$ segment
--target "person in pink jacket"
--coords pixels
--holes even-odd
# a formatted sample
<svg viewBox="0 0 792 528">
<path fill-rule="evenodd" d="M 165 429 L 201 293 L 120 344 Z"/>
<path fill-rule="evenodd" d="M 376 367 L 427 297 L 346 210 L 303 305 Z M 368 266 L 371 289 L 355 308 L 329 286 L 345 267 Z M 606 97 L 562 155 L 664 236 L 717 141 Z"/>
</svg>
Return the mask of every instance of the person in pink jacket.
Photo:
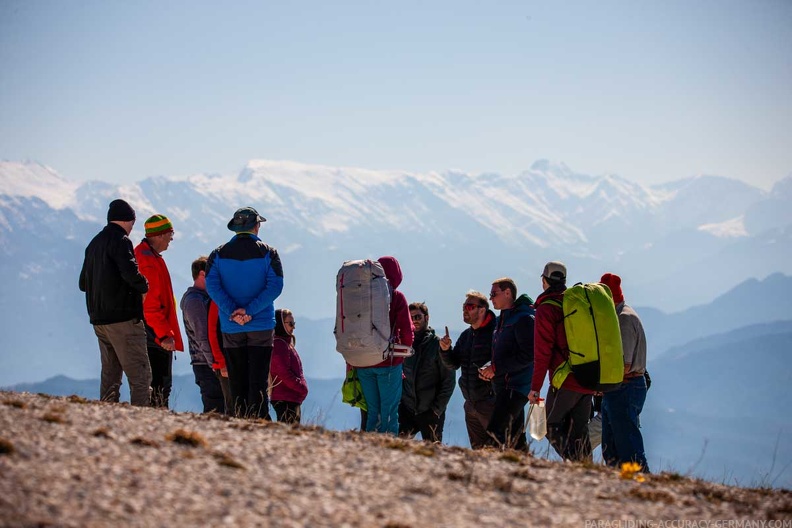
<svg viewBox="0 0 792 528">
<path fill-rule="evenodd" d="M 275 313 L 276 323 L 274 335 L 274 343 L 270 366 L 271 403 L 276 413 L 278 421 L 282 422 L 299 424 L 301 419 L 301 405 L 308 393 L 307 383 L 304 376 L 301 360 L 294 345 L 296 341 L 294 331 L 296 324 L 293 313 L 287 309 L 277 309 Z"/>
</svg>

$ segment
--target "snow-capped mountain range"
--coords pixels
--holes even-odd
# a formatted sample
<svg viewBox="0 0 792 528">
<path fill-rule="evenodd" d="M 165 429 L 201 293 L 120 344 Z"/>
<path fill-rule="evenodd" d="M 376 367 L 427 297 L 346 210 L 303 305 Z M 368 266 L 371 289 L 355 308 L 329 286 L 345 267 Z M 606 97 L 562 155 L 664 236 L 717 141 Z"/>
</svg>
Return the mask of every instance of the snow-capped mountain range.
<svg viewBox="0 0 792 528">
<path fill-rule="evenodd" d="M 61 177 L 56 170 L 34 162 L 0 161 L 0 269 L 7 280 L 0 296 L 0 317 L 4 322 L 3 348 L 28 350 L 31 334 L 47 341 L 43 346 L 70 346 L 75 332 L 90 333 L 82 297 L 76 286 L 84 248 L 105 222 L 107 204 L 117 196 L 128 200 L 139 213 L 132 241 L 142 238 L 143 220 L 152 213 L 164 213 L 172 219 L 177 235 L 166 256 L 178 298 L 190 282 L 190 262 L 231 238 L 225 226 L 236 208 L 252 204 L 267 219 L 260 236 L 280 251 L 285 269 L 285 290 L 278 302 L 303 317 L 324 318 L 335 313 L 335 273 L 344 260 L 395 255 L 405 271 L 402 289 L 410 301 L 426 301 L 435 326 L 461 327 L 459 306 L 469 288 L 487 292 L 493 279 L 511 275 L 522 291 L 534 297 L 541 291 L 539 276 L 545 261 L 562 259 L 568 266 L 569 282 L 594 281 L 606 270 L 623 275 L 625 295 L 631 304 L 675 311 L 707 302 L 750 277 L 761 279 L 774 272 L 792 273 L 792 174 L 767 192 L 736 180 L 705 175 L 658 186 L 643 186 L 615 175 L 593 176 L 576 173 L 565 165 L 539 161 L 519 175 L 471 174 L 460 171 L 420 173 L 311 165 L 285 161 L 253 160 L 238 173 L 174 177 L 160 176 L 120 185 L 100 181 L 78 182 Z M 331 335 L 326 348 L 333 349 Z"/>
</svg>

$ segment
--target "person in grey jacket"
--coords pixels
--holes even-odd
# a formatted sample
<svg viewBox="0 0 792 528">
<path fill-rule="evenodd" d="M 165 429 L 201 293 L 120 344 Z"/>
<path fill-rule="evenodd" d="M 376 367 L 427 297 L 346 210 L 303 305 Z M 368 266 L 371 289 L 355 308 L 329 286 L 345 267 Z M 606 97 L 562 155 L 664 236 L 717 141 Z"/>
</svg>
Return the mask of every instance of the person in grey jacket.
<svg viewBox="0 0 792 528">
<path fill-rule="evenodd" d="M 202 255 L 191 264 L 191 271 L 194 282 L 193 286 L 189 287 L 182 297 L 180 305 L 183 315 L 183 320 L 188 342 L 191 363 L 196 383 L 199 387 L 202 400 L 204 413 L 212 412 L 225 413 L 225 402 L 220 380 L 212 368 L 214 361 L 209 339 L 208 328 L 208 307 L 210 299 L 206 289 L 205 272 L 208 258 Z"/>
<path fill-rule="evenodd" d="M 619 319 L 624 358 L 624 380 L 619 388 L 605 393 L 602 400 L 602 450 L 604 462 L 612 467 L 627 462 L 634 462 L 641 465 L 642 471 L 649 472 L 640 425 L 640 417 L 647 394 L 647 385 L 645 377 L 647 354 L 646 338 L 640 318 L 632 308 L 625 303 L 621 287 L 621 278 L 617 275 L 606 272 L 599 281 L 610 288 Z"/>
<path fill-rule="evenodd" d="M 439 339 L 429 324 L 429 309 L 424 303 L 411 303 L 409 307 L 414 333 L 413 347 L 415 352 L 412 356 L 406 358 L 403 364 L 403 387 L 399 410 L 399 435 L 414 437 L 419 431 L 423 439 L 435 442 L 442 442 L 446 408 L 455 387 L 455 376 L 442 362 L 439 353 Z"/>
<path fill-rule="evenodd" d="M 147 351 L 147 340 L 143 317 L 143 299 L 148 291 L 148 282 L 139 270 L 132 243 L 128 237 L 135 223 L 135 210 L 125 200 L 117 199 L 110 203 L 107 215 L 107 224 L 101 232 L 94 237 L 85 250 L 85 257 L 79 279 L 79 287 L 86 295 L 86 304 L 90 320 L 99 343 L 101 364 L 100 398 L 104 401 L 119 402 L 122 374 L 126 373 L 130 388 L 131 405 L 148 406 L 151 400 L 150 394 L 151 372 Z"/>
</svg>

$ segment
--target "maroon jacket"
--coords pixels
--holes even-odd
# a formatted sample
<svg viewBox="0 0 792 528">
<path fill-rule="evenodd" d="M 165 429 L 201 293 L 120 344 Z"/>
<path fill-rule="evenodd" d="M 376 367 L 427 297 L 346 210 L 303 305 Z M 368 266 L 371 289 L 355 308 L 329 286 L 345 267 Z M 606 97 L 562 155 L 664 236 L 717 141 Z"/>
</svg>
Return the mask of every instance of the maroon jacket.
<svg viewBox="0 0 792 528">
<path fill-rule="evenodd" d="M 384 256 L 377 260 L 382 266 L 391 287 L 392 291 L 389 316 L 392 333 L 396 343 L 404 345 L 412 346 L 414 338 L 408 303 L 403 293 L 396 290 L 402 281 L 403 277 L 401 269 L 399 264 L 395 257 L 389 256 Z M 362 367 L 367 368 L 390 366 L 398 365 L 403 363 L 404 357 L 395 357 L 384 361 L 371 367 Z"/>
<path fill-rule="evenodd" d="M 539 296 L 534 304 L 536 308 L 534 334 L 534 369 L 530 390 L 539 392 L 548 373 L 552 374 L 568 357 L 569 353 L 563 318 L 563 310 L 555 304 L 544 302 L 548 299 L 553 299 L 561 303 L 563 299 L 563 290 L 550 292 L 549 288 Z M 571 372 L 562 385 L 561 389 L 587 394 L 594 394 L 594 392 L 581 386 Z"/>
<path fill-rule="evenodd" d="M 294 346 L 281 336 L 275 336 L 274 341 L 270 367 L 270 377 L 274 386 L 270 397 L 271 401 L 284 401 L 298 403 L 302 403 L 306 398 L 308 391 L 307 383 L 303 373 L 302 363 Z"/>
</svg>

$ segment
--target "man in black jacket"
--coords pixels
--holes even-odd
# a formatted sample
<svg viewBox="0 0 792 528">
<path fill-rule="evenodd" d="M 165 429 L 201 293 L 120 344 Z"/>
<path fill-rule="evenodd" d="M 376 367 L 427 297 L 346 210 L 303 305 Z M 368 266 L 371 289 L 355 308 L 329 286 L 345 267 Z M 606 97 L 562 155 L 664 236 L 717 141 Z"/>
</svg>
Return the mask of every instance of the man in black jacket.
<svg viewBox="0 0 792 528">
<path fill-rule="evenodd" d="M 440 357 L 444 364 L 451 369 L 460 369 L 459 385 L 465 401 L 464 406 L 466 424 L 471 448 L 478 449 L 486 446 L 489 440 L 486 429 L 495 408 L 495 397 L 491 382 L 479 378 L 479 372 L 492 358 L 492 337 L 495 326 L 495 315 L 489 308 L 489 303 L 485 295 L 476 291 L 469 291 L 462 306 L 463 321 L 470 326 L 459 336 L 454 347 L 447 329 L 445 335 L 440 341 Z"/>
<path fill-rule="evenodd" d="M 428 307 L 423 303 L 413 303 L 409 306 L 414 332 L 414 355 L 406 358 L 403 364 L 403 383 L 402 394 L 399 410 L 399 435 L 414 437 L 419 431 L 423 439 L 435 442 L 442 442 L 446 408 L 455 387 L 455 378 L 453 372 L 444 365 L 439 356 L 439 339 L 429 324 Z"/>
<path fill-rule="evenodd" d="M 86 303 L 89 316 L 99 343 L 101 362 L 100 398 L 104 401 L 119 402 L 122 373 L 126 373 L 130 387 L 131 405 L 148 406 L 150 402 L 151 371 L 146 346 L 146 334 L 143 318 L 143 299 L 148 289 L 148 283 L 139 271 L 131 242 L 128 236 L 135 222 L 135 212 L 126 201 L 118 199 L 110 203 L 107 218 L 108 224 L 87 246 L 83 265 L 79 279 L 79 287 L 86 295 Z"/>
</svg>

